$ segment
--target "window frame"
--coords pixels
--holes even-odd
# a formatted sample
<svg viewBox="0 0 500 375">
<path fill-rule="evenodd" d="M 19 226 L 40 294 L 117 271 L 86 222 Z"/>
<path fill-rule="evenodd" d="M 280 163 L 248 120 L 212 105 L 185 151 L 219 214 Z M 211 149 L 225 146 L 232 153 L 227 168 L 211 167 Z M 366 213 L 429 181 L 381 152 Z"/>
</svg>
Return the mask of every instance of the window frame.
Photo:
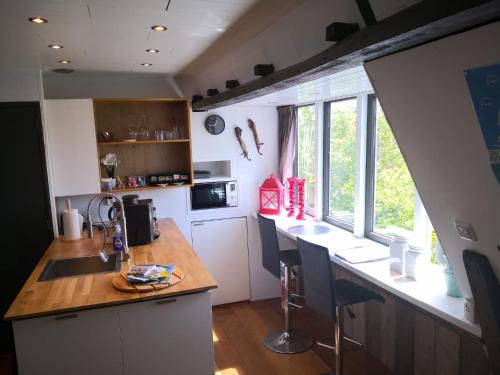
<svg viewBox="0 0 500 375">
<path fill-rule="evenodd" d="M 365 229 L 364 231 L 365 237 L 386 245 L 389 245 L 391 238 L 382 234 L 375 232 L 375 188 L 376 166 L 376 148 L 377 144 L 376 133 L 376 111 L 377 98 L 375 94 L 368 95 L 367 110 L 367 134 L 366 161 L 365 206 Z"/>
<path fill-rule="evenodd" d="M 296 134 L 295 155 L 293 165 L 293 175 L 298 179 L 298 169 L 299 147 L 299 116 L 298 112 L 301 107 L 314 107 L 315 125 L 315 133 L 317 133 L 317 115 L 318 117 L 316 102 L 312 102 L 310 103 L 305 103 L 295 106 L 296 117 L 297 121 L 296 130 Z M 306 206 L 304 208 L 305 214 L 310 216 L 315 217 L 315 213 L 318 207 L 311 208 Z M 295 195 L 297 198 L 298 192 L 297 187 L 295 187 Z M 315 170 L 315 179 L 317 180 L 316 172 Z M 296 207 L 298 202 L 296 200 Z M 316 134 L 315 135 L 315 139 L 317 138 Z M 316 198 L 314 202 L 316 204 Z"/>
<path fill-rule="evenodd" d="M 349 100 L 356 100 L 356 132 L 358 131 L 359 121 L 358 117 L 359 111 L 358 105 L 359 105 L 358 95 L 353 95 L 323 102 L 323 140 L 322 144 L 323 164 L 323 175 L 322 192 L 323 200 L 321 209 L 323 221 L 342 228 L 351 232 L 354 232 L 355 223 L 350 223 L 329 215 L 329 203 L 330 175 L 330 144 L 331 136 L 330 138 L 331 122 L 331 104 Z M 357 214 L 353 211 L 354 219 Z M 356 181 L 356 172 L 355 171 L 354 176 Z M 354 204 L 356 201 L 356 195 L 354 198 Z"/>
</svg>

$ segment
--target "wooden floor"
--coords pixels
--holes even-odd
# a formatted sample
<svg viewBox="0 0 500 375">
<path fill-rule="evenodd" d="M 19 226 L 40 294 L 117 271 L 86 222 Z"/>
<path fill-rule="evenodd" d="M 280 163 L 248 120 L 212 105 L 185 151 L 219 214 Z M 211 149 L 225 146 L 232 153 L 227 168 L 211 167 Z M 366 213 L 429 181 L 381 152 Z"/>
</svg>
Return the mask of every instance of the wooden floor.
<svg viewBox="0 0 500 375">
<path fill-rule="evenodd" d="M 215 353 L 216 375 L 244 375 L 257 374 L 262 375 L 285 374 L 305 375 L 310 374 L 319 374 L 331 372 L 332 368 L 313 350 L 298 354 L 288 355 L 275 353 L 265 348 L 262 342 L 262 337 L 272 329 L 282 329 L 284 322 L 279 306 L 279 299 L 254 302 L 244 302 L 213 307 L 213 317 L 214 323 L 213 334 Z M 388 375 L 392 373 L 363 350 L 345 352 L 345 374 L 354 375 Z"/>
<path fill-rule="evenodd" d="M 216 375 L 278 375 L 285 374 L 298 375 L 319 374 L 331 372 L 332 368 L 313 350 L 298 354 L 288 355 L 274 353 L 263 346 L 262 339 L 265 334 L 274 329 L 282 329 L 284 322 L 279 299 L 254 302 L 243 302 L 213 307 L 213 336 L 215 355 L 215 365 Z M 390 371 L 363 350 L 345 352 L 344 375 L 391 375 Z M 2 354 L 0 358 L 0 375 L 13 375 L 13 354 Z M 328 358 L 333 358 L 333 353 L 325 351 Z"/>
</svg>

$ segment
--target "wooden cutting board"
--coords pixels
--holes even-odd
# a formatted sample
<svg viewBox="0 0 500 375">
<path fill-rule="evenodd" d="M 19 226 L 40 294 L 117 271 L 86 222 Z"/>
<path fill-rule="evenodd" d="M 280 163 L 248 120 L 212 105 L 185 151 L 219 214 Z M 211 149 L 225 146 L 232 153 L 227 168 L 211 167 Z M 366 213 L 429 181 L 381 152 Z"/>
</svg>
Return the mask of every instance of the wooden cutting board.
<svg viewBox="0 0 500 375">
<path fill-rule="evenodd" d="M 185 276 L 184 272 L 180 267 L 176 267 L 174 272 L 168 281 L 169 282 L 165 282 L 154 284 L 129 284 L 126 278 L 126 273 L 121 273 L 115 276 L 112 280 L 112 285 L 118 290 L 125 292 L 134 293 L 139 292 L 149 292 L 166 288 L 175 284 L 179 283 Z"/>
</svg>

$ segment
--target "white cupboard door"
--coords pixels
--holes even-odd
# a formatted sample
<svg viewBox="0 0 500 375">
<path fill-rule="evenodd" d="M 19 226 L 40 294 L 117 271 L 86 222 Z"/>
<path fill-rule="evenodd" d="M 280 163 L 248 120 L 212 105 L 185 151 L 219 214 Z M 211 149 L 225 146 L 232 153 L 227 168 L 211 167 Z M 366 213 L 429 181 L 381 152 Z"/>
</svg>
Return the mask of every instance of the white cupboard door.
<svg viewBox="0 0 500 375">
<path fill-rule="evenodd" d="M 218 288 L 212 291 L 212 304 L 217 305 L 250 299 L 249 270 L 246 218 L 232 218 L 228 219 L 194 222 L 192 224 L 192 235 L 193 247 L 209 271 L 214 277 L 218 284 Z"/>
<path fill-rule="evenodd" d="M 17 360 L 20 375 L 30 375 L 34 374 L 47 375 L 55 375 L 122 374 L 123 370 L 118 312 L 117 308 L 105 308 L 31 319 L 13 321 Z"/>
<path fill-rule="evenodd" d="M 48 141 L 51 169 L 53 178 L 54 196 L 60 196 L 81 195 L 98 193 L 100 189 L 99 165 L 94 117 L 93 104 L 92 99 L 73 99 L 69 100 L 44 100 L 44 110 Z"/>
<path fill-rule="evenodd" d="M 214 363 L 212 325 L 212 315 L 209 292 L 204 292 L 182 296 L 131 304 L 120 306 L 120 324 L 122 332 L 122 346 L 125 375 L 152 374 L 214 375 Z"/>
</svg>

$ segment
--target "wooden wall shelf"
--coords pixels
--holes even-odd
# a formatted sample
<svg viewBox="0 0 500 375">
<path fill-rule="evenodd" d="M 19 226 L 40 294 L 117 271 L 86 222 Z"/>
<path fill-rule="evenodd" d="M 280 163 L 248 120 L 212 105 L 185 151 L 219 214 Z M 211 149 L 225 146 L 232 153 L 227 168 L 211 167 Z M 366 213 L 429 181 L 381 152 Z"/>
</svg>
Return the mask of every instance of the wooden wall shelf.
<svg viewBox="0 0 500 375">
<path fill-rule="evenodd" d="M 133 188 L 131 186 L 130 188 L 116 189 L 111 190 L 112 193 L 133 192 L 145 191 L 152 190 L 165 190 L 178 188 L 187 187 L 191 187 L 194 185 L 190 183 L 188 184 L 179 185 L 157 186 L 149 186 Z"/>
<path fill-rule="evenodd" d="M 114 189 L 113 192 L 120 192 L 168 189 L 191 186 L 193 179 L 190 119 L 188 100 L 181 98 L 169 99 L 94 99 L 94 109 L 99 161 L 108 153 L 115 153 L 120 161 L 115 174 L 123 179 L 130 176 L 142 176 L 146 177 L 153 175 L 187 174 L 189 178 L 189 183 L 182 185 L 154 186 L 148 186 L 141 188 L 134 188 Z M 145 128 L 153 135 L 155 130 L 177 131 L 182 139 L 121 141 L 102 142 L 101 133 L 105 131 L 113 133 L 115 137 L 123 139 L 127 134 L 129 128 Z M 107 177 L 104 166 L 99 165 L 101 178 Z"/>
<path fill-rule="evenodd" d="M 173 140 L 148 140 L 126 141 L 119 141 L 103 142 L 99 142 L 98 144 L 99 146 L 116 145 L 127 145 L 148 144 L 159 144 L 180 143 L 186 143 L 190 142 L 190 139 L 177 139 Z"/>
</svg>

